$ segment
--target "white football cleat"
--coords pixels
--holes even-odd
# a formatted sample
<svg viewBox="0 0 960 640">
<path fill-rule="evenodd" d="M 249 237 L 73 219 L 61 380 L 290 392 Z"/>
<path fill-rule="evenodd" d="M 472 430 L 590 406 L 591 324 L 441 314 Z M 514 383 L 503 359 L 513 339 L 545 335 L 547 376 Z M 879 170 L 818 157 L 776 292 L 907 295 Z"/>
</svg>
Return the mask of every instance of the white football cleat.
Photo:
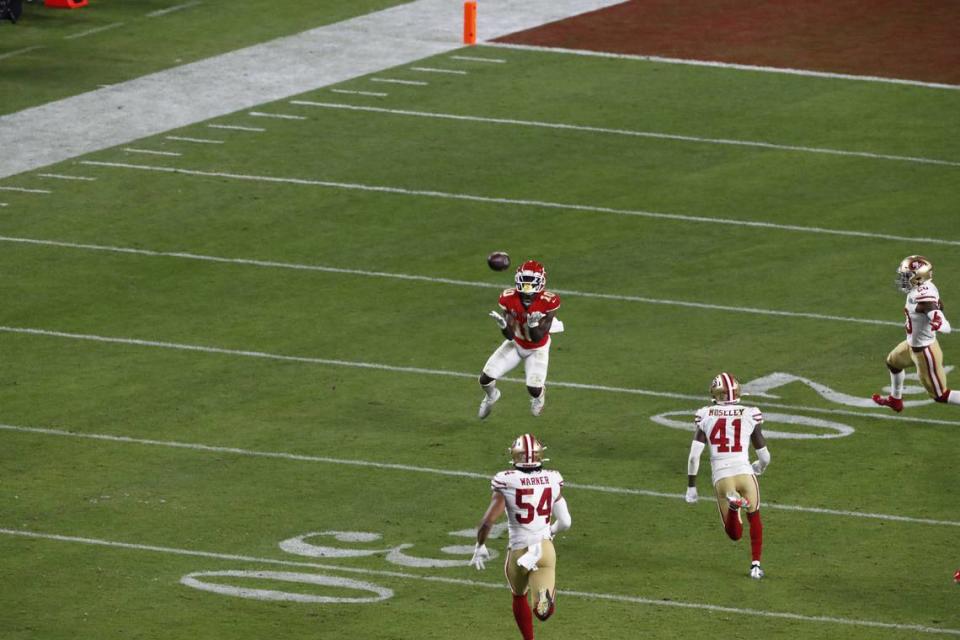
<svg viewBox="0 0 960 640">
<path fill-rule="evenodd" d="M 726 497 L 729 503 L 729 508 L 732 510 L 738 510 L 741 508 L 749 508 L 750 505 L 749 500 L 741 496 L 736 491 L 731 491 L 726 494 Z"/>
<path fill-rule="evenodd" d="M 763 578 L 765 574 L 764 573 L 760 566 L 760 562 L 754 561 L 751 565 L 749 576 L 753 579 L 759 580 Z"/>
<path fill-rule="evenodd" d="M 531 412 L 533 416 L 540 416 L 542 412 L 545 402 L 545 387 L 541 392 L 540 396 L 535 398 L 531 397 L 530 402 Z"/>
<path fill-rule="evenodd" d="M 549 592 L 545 587 L 541 587 L 538 592 L 537 600 L 535 604 L 534 612 L 541 621 L 544 621 L 551 615 L 554 601 Z"/>
<path fill-rule="evenodd" d="M 481 419 L 488 417 L 492 410 L 492 406 L 500 399 L 501 393 L 499 389 L 494 388 L 492 396 L 485 396 L 480 405 L 478 412 L 478 417 Z"/>
</svg>

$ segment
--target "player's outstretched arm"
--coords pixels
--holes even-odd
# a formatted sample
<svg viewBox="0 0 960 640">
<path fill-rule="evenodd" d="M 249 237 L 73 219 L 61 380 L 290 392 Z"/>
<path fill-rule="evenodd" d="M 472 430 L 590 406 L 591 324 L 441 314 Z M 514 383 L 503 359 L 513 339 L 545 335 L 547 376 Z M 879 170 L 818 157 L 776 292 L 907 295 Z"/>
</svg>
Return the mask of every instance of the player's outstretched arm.
<svg viewBox="0 0 960 640">
<path fill-rule="evenodd" d="M 550 528 L 552 537 L 568 529 L 572 526 L 572 519 L 569 512 L 566 501 L 562 496 L 560 499 L 553 504 L 552 513 L 555 519 Z"/>
<path fill-rule="evenodd" d="M 468 564 L 480 570 L 485 569 L 485 562 L 490 558 L 490 554 L 485 545 L 485 542 L 493 525 L 503 514 L 505 510 L 505 500 L 502 494 L 494 492 L 489 505 L 478 528 L 477 539 L 473 556 Z"/>
<path fill-rule="evenodd" d="M 501 332 L 507 340 L 512 340 L 513 337 L 508 327 L 507 321 L 504 315 L 495 310 L 491 310 L 488 315 L 494 320 Z"/>
<path fill-rule="evenodd" d="M 754 471 L 755 475 L 761 475 L 766 468 L 770 464 L 771 457 L 766 445 L 766 441 L 758 424 L 751 435 L 751 442 L 758 456 L 758 460 L 752 463 L 752 467 Z"/>
<path fill-rule="evenodd" d="M 705 434 L 698 427 L 690 446 L 690 450 L 688 458 L 688 485 L 685 497 L 686 502 L 692 504 L 698 502 L 698 493 L 696 487 L 696 478 L 699 470 L 700 458 L 706 444 Z"/>
<path fill-rule="evenodd" d="M 553 321 L 556 315 L 556 311 L 551 311 L 546 314 L 535 312 L 528 317 L 527 326 L 531 341 L 538 342 L 548 334 Z"/>
</svg>

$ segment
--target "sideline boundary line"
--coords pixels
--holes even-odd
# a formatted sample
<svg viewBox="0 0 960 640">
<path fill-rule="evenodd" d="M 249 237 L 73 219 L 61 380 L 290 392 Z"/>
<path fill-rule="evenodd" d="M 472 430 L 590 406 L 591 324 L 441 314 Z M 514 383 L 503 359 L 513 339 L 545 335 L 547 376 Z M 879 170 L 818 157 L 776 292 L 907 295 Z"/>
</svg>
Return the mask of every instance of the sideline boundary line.
<svg viewBox="0 0 960 640">
<path fill-rule="evenodd" d="M 298 185 L 435 198 L 517 206 L 525 206 L 559 210 L 610 214 L 676 221 L 728 225 L 755 228 L 850 237 L 889 240 L 904 242 L 960 246 L 960 241 L 938 238 L 909 237 L 869 232 L 736 219 L 655 212 L 590 205 L 563 203 L 526 199 L 518 199 L 428 190 L 419 190 L 385 186 L 287 177 L 279 177 L 188 169 L 175 167 L 89 160 L 81 160 L 79 164 L 104 167 L 120 168 L 201 177 L 224 178 L 242 181 Z"/>
<path fill-rule="evenodd" d="M 0 534 L 28 538 L 152 552 L 244 562 L 308 568 L 401 579 L 503 590 L 508 586 L 504 584 L 458 578 L 419 575 L 405 572 L 369 569 L 299 561 L 274 559 L 235 554 L 229 554 L 161 546 L 130 543 L 93 538 L 44 533 L 18 529 L 0 528 Z M 934 634 L 960 636 L 959 629 L 932 627 L 916 624 L 894 623 L 827 616 L 814 616 L 785 612 L 769 611 L 672 600 L 661 600 L 636 596 L 564 590 L 564 596 L 676 608 L 704 610 L 714 612 L 793 620 L 798 621 L 912 631 Z"/>
<path fill-rule="evenodd" d="M 734 63 L 665 57 L 653 55 L 611 53 L 555 47 L 550 47 L 485 41 L 480 45 L 496 49 L 508 49 L 567 54 L 596 57 L 642 61 L 737 70 L 794 75 L 809 77 L 849 80 L 883 83 L 952 90 L 960 90 L 960 85 L 866 75 L 861 75 L 778 67 Z"/>
<path fill-rule="evenodd" d="M 77 432 L 57 429 L 0 424 L 0 431 L 4 431 L 143 445 L 182 449 L 221 454 L 225 453 L 248 457 L 257 457 L 363 467 L 484 480 L 489 480 L 491 474 L 459 470 L 442 469 L 403 464 L 339 458 L 282 452 L 260 451 L 241 448 L 195 443 L 149 439 L 106 434 Z M 960 521 L 956 521 L 869 512 L 863 512 L 786 504 L 764 501 L 763 506 L 770 509 L 918 524 L 960 527 Z M 685 494 L 661 492 L 652 490 L 565 482 L 565 487 L 602 493 L 683 500 Z M 698 498 L 699 502 L 714 504 L 714 498 L 703 496 Z"/>
<path fill-rule="evenodd" d="M 477 374 L 458 371 L 314 357 L 285 355 L 260 351 L 242 350 L 143 339 L 111 337 L 88 334 L 82 334 L 32 328 L 0 326 L 0 333 L 5 333 L 52 337 L 112 344 L 121 344 L 224 355 L 257 358 L 282 361 L 418 374 L 471 379 L 476 379 Z M 804 412 L 822 413 L 914 423 L 955 426 L 960 426 L 960 421 L 905 417 L 880 410 L 873 412 L 801 406 L 761 401 L 753 403 L 761 407 L 772 407 Z M 571 382 L 551 381 L 548 385 L 555 387 L 637 395 L 697 402 L 703 404 L 705 400 L 704 396 L 672 392 Z M 502 382 L 524 383 L 521 378 L 503 377 Z"/>
<path fill-rule="evenodd" d="M 0 236 L 0 242 L 23 244 L 156 257 L 163 257 L 259 267 L 309 271 L 394 279 L 417 282 L 426 282 L 458 286 L 502 290 L 503 284 L 433 277 L 411 274 L 332 267 L 320 265 L 241 258 L 231 258 L 186 252 L 165 251 L 38 239 L 8 236 Z M 568 296 L 693 308 L 760 315 L 769 315 L 854 323 L 878 326 L 902 326 L 902 322 L 887 321 L 812 313 L 742 307 L 697 302 L 650 298 L 641 296 L 611 294 L 564 289 L 552 289 L 558 293 Z"/>
</svg>

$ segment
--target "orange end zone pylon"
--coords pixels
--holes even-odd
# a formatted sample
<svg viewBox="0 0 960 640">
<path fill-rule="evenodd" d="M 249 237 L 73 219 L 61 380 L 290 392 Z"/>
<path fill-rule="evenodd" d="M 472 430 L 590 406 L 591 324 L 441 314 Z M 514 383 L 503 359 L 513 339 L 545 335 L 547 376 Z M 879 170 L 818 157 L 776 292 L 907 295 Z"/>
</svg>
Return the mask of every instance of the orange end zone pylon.
<svg viewBox="0 0 960 640">
<path fill-rule="evenodd" d="M 476 34 L 477 4 L 476 0 L 467 0 L 464 4 L 464 23 L 463 40 L 464 44 L 472 45 L 476 44 Z"/>
<path fill-rule="evenodd" d="M 88 0 L 44 0 L 44 7 L 61 8 L 72 9 L 84 7 L 88 5 Z"/>
</svg>

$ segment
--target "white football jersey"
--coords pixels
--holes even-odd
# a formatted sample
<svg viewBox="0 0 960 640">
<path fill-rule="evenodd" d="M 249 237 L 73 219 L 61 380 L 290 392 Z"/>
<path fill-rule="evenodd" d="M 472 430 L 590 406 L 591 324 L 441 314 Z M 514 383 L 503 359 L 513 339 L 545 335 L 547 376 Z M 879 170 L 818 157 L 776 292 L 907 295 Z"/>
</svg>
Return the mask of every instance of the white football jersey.
<svg viewBox="0 0 960 640">
<path fill-rule="evenodd" d="M 749 460 L 749 449 L 751 436 L 757 426 L 763 423 L 762 412 L 758 408 L 733 404 L 720 404 L 704 407 L 697 411 L 695 417 L 696 428 L 704 433 L 709 448 L 713 483 L 730 476 L 754 473 Z"/>
<path fill-rule="evenodd" d="M 932 302 L 936 304 L 939 302 L 939 291 L 932 281 L 927 281 L 911 290 L 907 295 L 904 311 L 906 318 L 905 324 L 906 338 L 911 347 L 923 347 L 928 346 L 936 340 L 936 334 L 930 327 L 930 321 L 926 314 L 917 312 L 917 304 L 924 302 Z"/>
<path fill-rule="evenodd" d="M 528 471 L 516 469 L 502 471 L 495 475 L 491 482 L 492 490 L 504 496 L 508 521 L 509 543 L 510 549 L 520 549 L 530 546 L 550 537 L 550 522 L 554 503 L 560 499 L 564 480 L 558 471 L 542 469 Z"/>
</svg>

